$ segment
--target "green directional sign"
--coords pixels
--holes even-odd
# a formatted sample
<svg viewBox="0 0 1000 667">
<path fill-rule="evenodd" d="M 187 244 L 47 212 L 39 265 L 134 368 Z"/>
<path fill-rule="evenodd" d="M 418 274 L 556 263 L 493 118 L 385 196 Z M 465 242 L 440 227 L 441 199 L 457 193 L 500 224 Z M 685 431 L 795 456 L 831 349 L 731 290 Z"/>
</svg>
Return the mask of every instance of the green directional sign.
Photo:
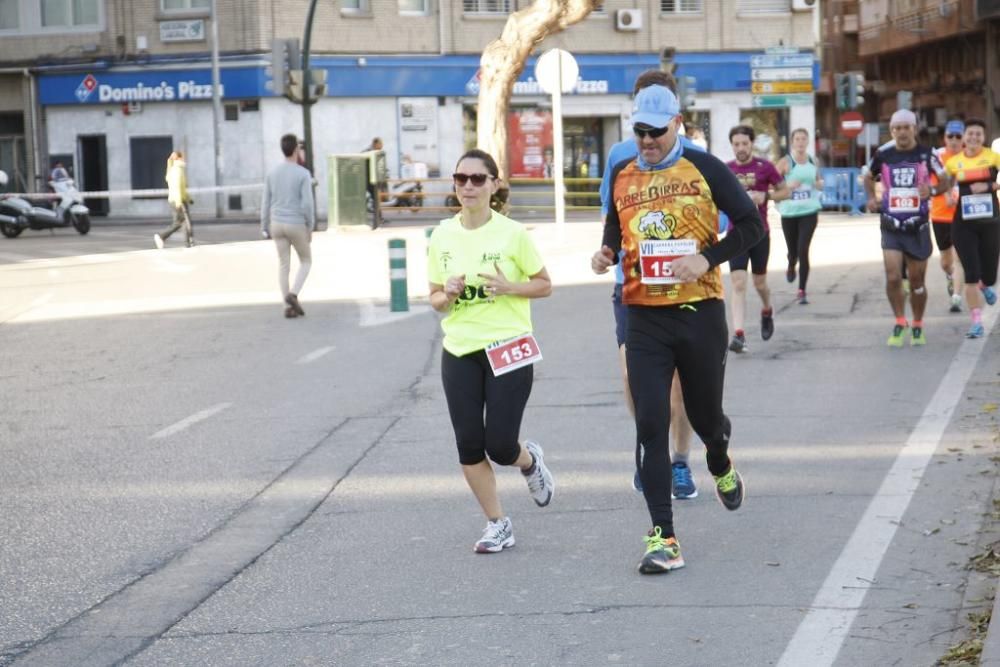
<svg viewBox="0 0 1000 667">
<path fill-rule="evenodd" d="M 813 104 L 813 94 L 809 93 L 803 93 L 799 94 L 787 94 L 753 95 L 753 108 L 775 108 L 795 106 L 807 106 Z"/>
</svg>

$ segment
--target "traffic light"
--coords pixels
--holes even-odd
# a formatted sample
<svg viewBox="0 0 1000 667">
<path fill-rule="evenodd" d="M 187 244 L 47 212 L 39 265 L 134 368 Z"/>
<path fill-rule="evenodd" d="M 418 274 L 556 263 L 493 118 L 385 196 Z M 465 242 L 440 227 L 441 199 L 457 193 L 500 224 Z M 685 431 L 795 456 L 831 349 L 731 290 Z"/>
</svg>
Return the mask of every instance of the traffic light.
<svg viewBox="0 0 1000 667">
<path fill-rule="evenodd" d="M 677 79 L 677 96 L 682 110 L 692 108 L 695 104 L 697 92 L 697 81 L 696 77 L 690 76 L 679 76 Z"/>
<path fill-rule="evenodd" d="M 664 47 L 660 53 L 660 70 L 672 74 L 676 71 L 676 67 L 675 57 L 676 51 L 675 47 Z"/>
<path fill-rule="evenodd" d="M 848 99 L 849 107 L 853 109 L 864 106 L 865 100 L 864 96 L 865 92 L 865 75 L 861 72 L 852 72 L 848 74 L 849 88 Z"/>
<path fill-rule="evenodd" d="M 846 73 L 835 73 L 835 86 L 836 108 L 839 110 L 846 110 L 850 108 L 849 104 L 850 94 L 850 75 Z"/>
<path fill-rule="evenodd" d="M 304 78 L 305 71 L 300 69 L 292 69 L 287 72 L 285 95 L 292 101 L 300 104 L 304 102 L 313 103 L 319 98 L 326 95 L 327 87 L 327 69 L 309 69 L 309 93 L 307 97 L 304 92 Z"/>
<path fill-rule="evenodd" d="M 294 70 L 301 70 L 301 56 L 298 38 L 276 39 L 272 41 L 270 76 L 271 74 L 270 88 L 276 95 L 288 95 L 290 72 Z"/>
</svg>

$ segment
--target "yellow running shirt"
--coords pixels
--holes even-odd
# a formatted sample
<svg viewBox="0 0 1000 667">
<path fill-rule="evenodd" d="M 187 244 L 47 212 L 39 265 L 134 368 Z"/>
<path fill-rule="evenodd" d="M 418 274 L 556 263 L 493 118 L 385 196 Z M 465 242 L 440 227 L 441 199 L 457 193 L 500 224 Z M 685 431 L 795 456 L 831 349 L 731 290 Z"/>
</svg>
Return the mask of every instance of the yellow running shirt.
<svg viewBox="0 0 1000 667">
<path fill-rule="evenodd" d="M 451 276 L 464 275 L 467 289 L 453 305 L 441 323 L 445 335 L 443 346 L 451 355 L 462 356 L 484 349 L 492 342 L 507 339 L 532 331 L 529 299 L 512 295 L 491 296 L 486 294 L 484 287 L 485 280 L 478 274 L 496 274 L 495 262 L 510 282 L 525 282 L 544 268 L 544 264 L 524 226 L 495 211 L 485 225 L 473 230 L 463 228 L 459 215 L 441 221 L 431 236 L 428 260 L 428 281 L 443 286 Z"/>
<path fill-rule="evenodd" d="M 971 183 L 982 182 L 992 184 L 996 181 L 1000 164 L 1000 155 L 987 148 L 983 148 L 978 154 L 972 157 L 967 156 L 964 151 L 950 158 L 945 165 L 946 171 L 955 177 L 959 190 L 959 199 L 955 219 L 970 222 L 994 222 L 1000 219 L 1000 206 L 998 206 L 997 193 L 993 191 L 975 194 L 970 189 Z"/>
</svg>

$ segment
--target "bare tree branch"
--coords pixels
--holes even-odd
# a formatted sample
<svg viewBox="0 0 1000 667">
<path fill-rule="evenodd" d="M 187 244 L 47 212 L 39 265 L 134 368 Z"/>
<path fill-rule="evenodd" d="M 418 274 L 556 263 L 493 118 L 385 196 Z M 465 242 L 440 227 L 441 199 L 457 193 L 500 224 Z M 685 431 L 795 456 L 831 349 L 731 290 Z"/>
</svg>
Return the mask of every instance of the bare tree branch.
<svg viewBox="0 0 1000 667">
<path fill-rule="evenodd" d="M 507 141 L 507 113 L 515 81 L 519 78 L 530 55 L 546 37 L 555 34 L 580 21 L 602 4 L 601 0 L 536 0 L 528 7 L 511 14 L 499 38 L 488 45 L 481 58 L 477 124 L 477 145 L 492 154 L 500 167 L 502 177 L 506 177 L 508 170 Z"/>
</svg>

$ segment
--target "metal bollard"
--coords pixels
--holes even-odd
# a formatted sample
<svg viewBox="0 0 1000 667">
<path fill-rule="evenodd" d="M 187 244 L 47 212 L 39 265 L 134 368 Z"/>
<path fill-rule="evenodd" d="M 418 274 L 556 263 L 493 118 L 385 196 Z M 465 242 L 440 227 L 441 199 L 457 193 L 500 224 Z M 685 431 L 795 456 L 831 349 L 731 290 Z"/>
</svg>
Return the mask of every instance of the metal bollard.
<svg viewBox="0 0 1000 667">
<path fill-rule="evenodd" d="M 408 312 L 408 295 L 406 261 L 406 244 L 404 239 L 390 239 L 388 243 L 389 247 L 390 282 L 391 290 L 390 308 L 391 312 Z"/>
</svg>

